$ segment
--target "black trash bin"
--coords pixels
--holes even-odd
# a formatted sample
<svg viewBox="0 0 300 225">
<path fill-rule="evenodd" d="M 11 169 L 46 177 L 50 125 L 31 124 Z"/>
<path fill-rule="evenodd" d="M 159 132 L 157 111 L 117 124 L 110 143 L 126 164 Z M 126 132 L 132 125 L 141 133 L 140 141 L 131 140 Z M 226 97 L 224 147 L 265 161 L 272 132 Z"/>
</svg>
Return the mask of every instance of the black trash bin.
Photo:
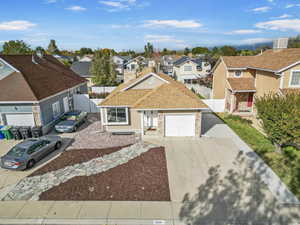
<svg viewBox="0 0 300 225">
<path fill-rule="evenodd" d="M 31 128 L 32 136 L 35 138 L 41 137 L 42 135 L 42 127 L 38 126 L 33 127 Z"/>
<path fill-rule="evenodd" d="M 22 136 L 20 132 L 20 127 L 15 126 L 10 128 L 10 132 L 12 133 L 14 139 L 17 140 L 21 140 L 22 138 Z"/>
<path fill-rule="evenodd" d="M 31 127 L 25 126 L 21 127 L 20 128 L 20 132 L 22 136 L 22 139 L 27 139 L 32 137 L 31 131 Z"/>
</svg>

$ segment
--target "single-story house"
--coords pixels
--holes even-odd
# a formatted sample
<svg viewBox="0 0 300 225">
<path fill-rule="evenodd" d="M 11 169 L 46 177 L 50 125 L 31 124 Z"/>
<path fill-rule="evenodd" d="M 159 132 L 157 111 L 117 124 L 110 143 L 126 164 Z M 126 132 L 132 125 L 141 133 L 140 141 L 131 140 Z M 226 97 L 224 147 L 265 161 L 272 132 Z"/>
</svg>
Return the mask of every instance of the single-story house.
<svg viewBox="0 0 300 225">
<path fill-rule="evenodd" d="M 201 99 L 179 82 L 167 75 L 150 72 L 142 74 L 136 78 L 120 85 L 100 104 L 100 109 L 102 121 L 105 129 L 109 132 L 131 132 L 138 133 L 144 136 L 152 135 L 161 137 L 174 136 L 186 136 L 201 137 L 201 128 L 202 112 L 208 110 L 208 106 L 200 100 Z"/>
<path fill-rule="evenodd" d="M 87 93 L 87 81 L 77 75 L 71 70 L 58 61 L 55 57 L 48 55 L 41 56 L 31 55 L 0 55 L 0 124 L 4 125 L 21 126 L 42 126 L 44 134 L 48 132 L 63 113 L 73 109 L 73 94 L 82 93 Z"/>
<path fill-rule="evenodd" d="M 74 72 L 79 76 L 86 79 L 88 82 L 88 87 L 90 87 L 94 85 L 92 81 L 92 76 L 90 72 L 91 64 L 91 62 L 85 61 L 77 61 L 73 63 L 70 68 Z"/>
</svg>

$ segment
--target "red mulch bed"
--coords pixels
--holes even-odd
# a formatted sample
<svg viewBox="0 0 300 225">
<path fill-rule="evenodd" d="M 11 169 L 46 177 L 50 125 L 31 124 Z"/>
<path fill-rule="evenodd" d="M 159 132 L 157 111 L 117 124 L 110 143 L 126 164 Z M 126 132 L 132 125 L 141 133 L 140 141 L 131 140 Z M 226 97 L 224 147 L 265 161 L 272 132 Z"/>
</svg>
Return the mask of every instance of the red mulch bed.
<svg viewBox="0 0 300 225">
<path fill-rule="evenodd" d="M 89 200 L 108 201 L 170 201 L 170 197 L 168 177 L 166 161 L 164 148 L 162 147 L 151 149 L 147 152 L 125 164 L 119 166 L 102 173 L 90 176 L 82 176 L 73 178 L 68 181 L 45 192 L 40 195 L 40 200 L 83 201 Z M 96 155 L 97 150 L 78 150 L 74 151 L 66 152 L 66 154 L 75 154 L 80 157 L 88 152 L 92 152 Z M 50 163 L 54 164 L 59 158 L 67 158 L 61 156 Z M 82 152 L 82 154 L 74 153 L 78 151 Z M 77 160 L 73 159 L 72 163 Z M 60 160 L 60 165 L 62 164 L 61 159 Z"/>
<path fill-rule="evenodd" d="M 107 154 L 109 154 L 118 151 L 123 148 L 128 146 L 124 146 L 122 147 L 118 147 L 102 149 L 88 149 L 72 150 L 64 152 L 57 158 L 47 164 L 39 169 L 30 174 L 29 177 L 40 175 L 63 168 L 67 166 L 74 165 L 80 163 L 86 162 L 94 158 L 101 157 Z"/>
</svg>

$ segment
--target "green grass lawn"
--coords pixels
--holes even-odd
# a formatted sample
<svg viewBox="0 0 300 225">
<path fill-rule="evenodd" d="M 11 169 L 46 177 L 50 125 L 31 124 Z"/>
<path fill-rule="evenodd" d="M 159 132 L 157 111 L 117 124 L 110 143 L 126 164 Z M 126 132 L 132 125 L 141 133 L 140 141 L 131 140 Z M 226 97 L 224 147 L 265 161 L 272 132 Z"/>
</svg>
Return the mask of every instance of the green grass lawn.
<svg viewBox="0 0 300 225">
<path fill-rule="evenodd" d="M 251 121 L 245 120 L 238 116 L 235 116 L 221 113 L 217 115 L 232 129 L 236 132 L 236 134 L 250 146 L 272 169 L 281 179 L 300 200 L 300 168 L 299 164 L 300 160 L 300 152 L 295 149 L 290 147 L 283 149 L 283 153 L 275 152 L 275 148 L 271 141 L 265 136 L 253 127 L 251 125 Z"/>
</svg>

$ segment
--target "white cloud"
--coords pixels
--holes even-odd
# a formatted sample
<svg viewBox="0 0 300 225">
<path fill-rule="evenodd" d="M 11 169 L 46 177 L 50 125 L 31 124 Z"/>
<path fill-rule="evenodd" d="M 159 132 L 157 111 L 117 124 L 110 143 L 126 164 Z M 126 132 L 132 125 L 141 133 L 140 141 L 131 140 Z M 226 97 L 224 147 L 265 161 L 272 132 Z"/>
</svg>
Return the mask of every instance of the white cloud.
<svg viewBox="0 0 300 225">
<path fill-rule="evenodd" d="M 52 4 L 50 3 L 55 3 L 59 0 L 46 0 L 46 3 Z"/>
<path fill-rule="evenodd" d="M 146 27 L 164 27 L 181 28 L 198 28 L 203 26 L 202 24 L 194 20 L 146 20 L 143 26 Z"/>
<path fill-rule="evenodd" d="M 251 39 L 246 39 L 239 41 L 239 44 L 256 44 L 268 42 L 272 41 L 272 39 L 268 38 L 249 38 Z"/>
<path fill-rule="evenodd" d="M 292 17 L 292 15 L 287 14 L 283 14 L 283 15 L 276 17 L 272 17 L 272 19 L 283 19 Z"/>
<path fill-rule="evenodd" d="M 299 32 L 300 32 L 300 19 L 285 19 L 281 20 L 272 20 L 264 22 L 257 23 L 255 26 L 258 28 L 269 30 L 287 31 L 288 30 Z"/>
<path fill-rule="evenodd" d="M 85 11 L 86 9 L 86 8 L 79 6 L 73 6 L 66 8 L 67 10 L 74 11 Z"/>
<path fill-rule="evenodd" d="M 273 0 L 267 0 L 268 2 L 273 3 L 275 1 Z"/>
<path fill-rule="evenodd" d="M 150 34 L 152 35 L 147 35 L 146 34 L 145 39 L 147 42 L 156 43 L 160 43 L 172 45 L 175 47 L 181 48 L 188 47 L 188 46 L 185 42 L 185 41 L 177 39 L 172 36 L 166 35 L 154 35 Z"/>
<path fill-rule="evenodd" d="M 14 21 L 9 21 L 0 23 L 0 30 L 12 31 L 19 30 L 26 30 L 31 28 L 37 25 L 35 24 L 25 20 L 16 20 Z"/>
<path fill-rule="evenodd" d="M 296 7 L 300 7 L 300 4 L 287 4 L 285 8 L 291 8 Z"/>
<path fill-rule="evenodd" d="M 147 2 L 142 2 L 138 3 L 137 0 L 100 0 L 99 3 L 108 7 L 107 10 L 107 11 L 111 12 L 115 12 L 123 10 L 129 10 L 134 7 L 141 8 L 148 6 L 150 4 Z"/>
<path fill-rule="evenodd" d="M 251 29 L 239 29 L 241 30 L 236 30 L 226 33 L 227 34 L 236 34 L 240 35 L 245 34 L 253 34 L 260 33 L 263 31 Z"/>
<path fill-rule="evenodd" d="M 271 7 L 267 6 L 263 6 L 265 7 L 260 7 L 252 9 L 253 12 L 262 13 L 263 13 L 267 12 L 271 10 Z"/>
</svg>

